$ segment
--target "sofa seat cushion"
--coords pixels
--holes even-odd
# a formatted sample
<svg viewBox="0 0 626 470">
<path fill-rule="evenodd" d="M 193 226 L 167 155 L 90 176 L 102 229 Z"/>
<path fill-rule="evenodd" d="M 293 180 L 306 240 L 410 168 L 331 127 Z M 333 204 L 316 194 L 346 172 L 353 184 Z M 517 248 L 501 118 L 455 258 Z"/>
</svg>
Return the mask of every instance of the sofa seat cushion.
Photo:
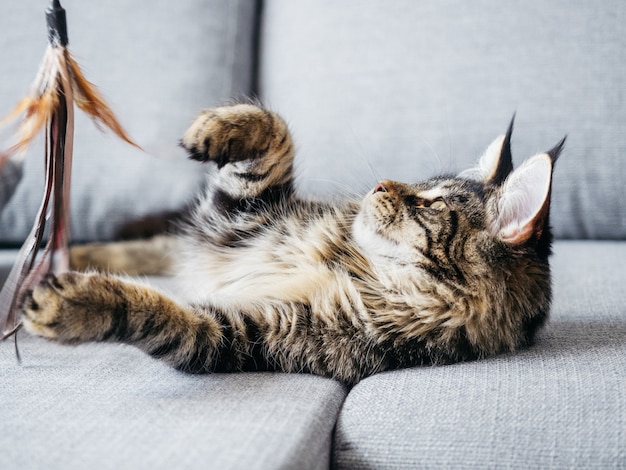
<svg viewBox="0 0 626 470">
<path fill-rule="evenodd" d="M 626 293 L 623 286 L 626 275 L 626 242 L 560 242 L 556 244 L 553 268 L 555 291 L 551 321 L 539 337 L 536 345 L 521 352 L 481 361 L 442 367 L 420 368 L 376 375 L 363 381 L 351 391 L 340 415 L 335 436 L 334 459 L 337 468 L 467 468 L 488 466 L 495 468 L 623 468 L 626 458 Z"/>
<path fill-rule="evenodd" d="M 310 375 L 264 373 L 189 375 L 176 371 L 129 346 L 106 344 L 88 344 L 73 348 L 55 344 L 21 333 L 18 342 L 22 358 L 21 365 L 16 362 L 13 341 L 0 342 L 0 444 L 0 468 L 99 469 L 140 468 L 160 469 L 195 468 L 284 468 L 321 469 L 329 466 L 333 426 L 348 389 L 338 382 Z"/>
</svg>

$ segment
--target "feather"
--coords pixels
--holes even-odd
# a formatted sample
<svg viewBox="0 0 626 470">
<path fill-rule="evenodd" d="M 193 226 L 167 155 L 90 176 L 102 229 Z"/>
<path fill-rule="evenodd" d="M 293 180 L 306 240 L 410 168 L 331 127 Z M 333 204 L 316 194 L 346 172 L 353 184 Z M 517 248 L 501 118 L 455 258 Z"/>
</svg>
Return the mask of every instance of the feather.
<svg viewBox="0 0 626 470">
<path fill-rule="evenodd" d="M 111 130 L 122 140 L 133 146 L 140 148 L 134 141 L 132 141 L 118 121 L 114 114 L 98 91 L 96 87 L 85 78 L 77 62 L 72 58 L 67 50 L 66 58 L 72 82 L 75 102 L 80 109 L 91 117 L 96 124 L 102 124 Z"/>
<path fill-rule="evenodd" d="M 45 161 L 46 171 L 43 197 L 34 224 L 0 293 L 0 340 L 5 339 L 21 328 L 17 313 L 18 303 L 23 295 L 50 272 L 57 274 L 69 269 L 69 209 L 74 123 L 74 104 L 89 115 L 99 128 L 106 127 L 127 143 L 139 148 L 129 137 L 94 85 L 87 80 L 66 47 L 67 37 L 65 11 L 57 0 L 53 0 L 47 14 L 49 44 L 29 95 L 21 100 L 10 114 L 0 122 L 0 126 L 23 116 L 17 130 L 17 142 L 0 154 L 0 173 L 7 161 L 25 153 L 35 136 L 46 126 Z M 52 221 L 46 247 L 40 253 L 47 221 Z"/>
</svg>

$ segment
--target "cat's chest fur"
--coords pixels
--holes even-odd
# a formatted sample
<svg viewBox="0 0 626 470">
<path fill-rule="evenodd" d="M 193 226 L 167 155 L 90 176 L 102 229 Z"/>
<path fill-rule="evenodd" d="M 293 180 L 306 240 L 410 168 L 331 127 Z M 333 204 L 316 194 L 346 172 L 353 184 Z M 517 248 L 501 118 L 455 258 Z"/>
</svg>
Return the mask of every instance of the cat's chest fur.
<svg viewBox="0 0 626 470">
<path fill-rule="evenodd" d="M 351 227 L 352 211 L 348 209 L 313 213 L 310 209 L 301 208 L 280 216 L 274 214 L 261 230 L 250 233 L 242 240 L 233 241 L 227 232 L 216 236 L 215 228 L 216 218 L 206 217 L 205 227 L 196 220 L 195 233 L 181 238 L 181 255 L 178 263 L 177 276 L 187 298 L 195 302 L 218 302 L 223 305 L 239 306 L 264 300 L 273 300 L 285 302 L 319 303 L 342 292 L 357 294 L 353 276 L 355 270 L 363 270 L 365 263 L 351 238 Z M 206 228 L 206 238 L 201 236 Z M 245 221 L 241 230 L 245 231 Z"/>
</svg>

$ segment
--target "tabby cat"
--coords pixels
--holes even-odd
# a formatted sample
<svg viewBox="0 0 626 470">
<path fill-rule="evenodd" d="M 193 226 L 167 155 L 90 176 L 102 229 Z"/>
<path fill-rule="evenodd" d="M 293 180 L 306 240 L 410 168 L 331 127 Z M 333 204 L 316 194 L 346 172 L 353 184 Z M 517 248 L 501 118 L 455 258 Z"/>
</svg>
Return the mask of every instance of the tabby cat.
<svg viewBox="0 0 626 470">
<path fill-rule="evenodd" d="M 271 370 L 313 373 L 352 383 L 380 371 L 426 364 L 443 364 L 480 358 L 528 346 L 548 315 L 551 300 L 549 207 L 553 166 L 563 146 L 563 141 L 549 152 L 535 156 L 513 171 L 510 148 L 511 129 L 489 146 L 476 167 L 455 176 L 440 176 L 414 184 L 383 180 L 359 202 L 323 203 L 300 199 L 294 189 L 294 145 L 286 124 L 277 114 L 247 103 L 203 111 L 180 141 L 192 159 L 208 165 L 207 181 L 178 238 L 159 238 L 151 247 L 176 251 L 176 254 L 150 253 L 154 259 L 175 259 L 183 302 L 173 300 L 154 288 L 111 275 L 73 272 L 46 278 L 22 303 L 23 326 L 33 334 L 71 345 L 95 340 L 131 344 L 181 370 L 193 373 Z M 138 250 L 138 245 L 119 244 L 118 252 Z"/>
</svg>

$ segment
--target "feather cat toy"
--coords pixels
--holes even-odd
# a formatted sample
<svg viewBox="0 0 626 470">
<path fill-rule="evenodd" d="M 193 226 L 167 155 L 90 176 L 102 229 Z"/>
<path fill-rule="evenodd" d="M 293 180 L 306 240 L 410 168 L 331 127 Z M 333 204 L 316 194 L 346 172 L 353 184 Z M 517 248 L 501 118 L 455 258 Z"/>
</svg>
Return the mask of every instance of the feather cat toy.
<svg viewBox="0 0 626 470">
<path fill-rule="evenodd" d="M 25 291 L 35 285 L 48 273 L 58 273 L 68 270 L 69 214 L 69 204 L 74 124 L 74 103 L 97 123 L 102 124 L 110 129 L 121 139 L 134 146 L 138 147 L 128 136 L 102 97 L 92 84 L 86 80 L 78 65 L 67 49 L 68 39 L 65 11 L 58 0 L 52 0 L 46 12 L 49 44 L 38 73 L 29 95 L 20 101 L 13 111 L 2 123 L 23 115 L 23 119 L 19 126 L 17 142 L 5 151 L 0 152 L 0 174 L 6 175 L 20 167 L 21 158 L 29 144 L 44 126 L 46 135 L 45 152 L 45 188 L 43 198 L 33 227 L 24 244 L 0 294 L 0 340 L 6 339 L 21 327 L 16 314 L 18 300 Z M 42 253 L 38 253 L 44 238 L 46 221 L 52 219 L 48 240 Z"/>
</svg>

